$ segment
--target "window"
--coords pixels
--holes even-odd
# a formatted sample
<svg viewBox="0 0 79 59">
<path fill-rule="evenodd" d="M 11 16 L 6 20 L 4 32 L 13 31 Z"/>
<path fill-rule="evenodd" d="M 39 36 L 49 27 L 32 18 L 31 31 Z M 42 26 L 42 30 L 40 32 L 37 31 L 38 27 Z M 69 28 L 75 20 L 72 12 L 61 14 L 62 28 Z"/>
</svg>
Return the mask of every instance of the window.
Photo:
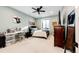
<svg viewBox="0 0 79 59">
<path fill-rule="evenodd" d="M 42 28 L 45 29 L 49 29 L 50 27 L 50 21 L 48 20 L 42 20 Z"/>
</svg>

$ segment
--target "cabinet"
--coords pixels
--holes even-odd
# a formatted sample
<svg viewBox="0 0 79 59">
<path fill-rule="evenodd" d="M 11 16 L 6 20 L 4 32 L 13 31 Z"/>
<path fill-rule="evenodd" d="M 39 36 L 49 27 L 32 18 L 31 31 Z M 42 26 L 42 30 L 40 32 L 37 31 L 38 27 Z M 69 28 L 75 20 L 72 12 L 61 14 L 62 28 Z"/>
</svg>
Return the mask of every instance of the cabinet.
<svg viewBox="0 0 79 59">
<path fill-rule="evenodd" d="M 1 48 L 6 46 L 5 38 L 6 39 L 5 35 L 0 35 L 0 48 Z"/>
<path fill-rule="evenodd" d="M 64 48 L 64 44 L 65 36 L 65 31 L 64 26 L 55 26 L 54 29 L 54 46 L 58 46 L 59 47 Z M 74 44 L 75 42 L 75 28 L 74 27 L 68 26 L 67 33 L 66 45 L 66 49 L 70 50 L 71 52 L 75 52 L 75 48 Z"/>
<path fill-rule="evenodd" d="M 6 46 L 10 45 L 15 43 L 15 34 L 11 34 L 9 33 L 5 35 L 6 37 Z"/>
<path fill-rule="evenodd" d="M 71 51 L 71 52 L 75 52 L 75 44 L 74 46 L 75 42 L 75 28 L 74 27 L 68 26 L 67 35 L 66 48 L 67 49 Z"/>
</svg>

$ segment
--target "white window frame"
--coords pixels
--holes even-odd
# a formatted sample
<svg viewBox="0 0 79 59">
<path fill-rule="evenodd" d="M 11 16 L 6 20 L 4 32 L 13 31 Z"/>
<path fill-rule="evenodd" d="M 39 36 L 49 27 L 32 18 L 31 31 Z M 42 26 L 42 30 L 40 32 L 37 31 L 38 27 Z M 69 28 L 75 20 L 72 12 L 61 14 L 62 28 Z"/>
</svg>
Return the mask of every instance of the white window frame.
<svg viewBox="0 0 79 59">
<path fill-rule="evenodd" d="M 42 19 L 42 29 L 50 29 L 50 20 L 46 19 Z M 46 24 L 46 23 L 47 23 L 48 24 Z M 45 28 L 44 26 L 45 25 Z M 45 24 L 44 24 L 44 23 L 45 23 Z"/>
</svg>

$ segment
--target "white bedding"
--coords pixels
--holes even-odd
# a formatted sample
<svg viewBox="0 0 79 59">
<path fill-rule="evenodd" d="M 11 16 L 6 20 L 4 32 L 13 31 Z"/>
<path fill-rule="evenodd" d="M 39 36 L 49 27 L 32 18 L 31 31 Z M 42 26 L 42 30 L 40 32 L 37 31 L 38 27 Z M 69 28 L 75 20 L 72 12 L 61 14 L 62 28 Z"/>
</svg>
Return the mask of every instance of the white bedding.
<svg viewBox="0 0 79 59">
<path fill-rule="evenodd" d="M 38 30 L 34 32 L 32 36 L 43 37 L 47 38 L 47 35 L 45 31 L 41 30 Z"/>
</svg>

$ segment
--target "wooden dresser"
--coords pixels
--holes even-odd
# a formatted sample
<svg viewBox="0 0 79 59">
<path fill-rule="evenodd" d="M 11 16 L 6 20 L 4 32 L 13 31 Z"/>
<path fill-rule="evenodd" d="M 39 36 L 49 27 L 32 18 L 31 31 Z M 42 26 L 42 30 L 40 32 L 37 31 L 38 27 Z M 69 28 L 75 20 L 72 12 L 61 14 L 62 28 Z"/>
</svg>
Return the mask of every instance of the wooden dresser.
<svg viewBox="0 0 79 59">
<path fill-rule="evenodd" d="M 65 30 L 64 26 L 54 26 L 54 46 L 58 46 L 59 47 L 64 48 L 65 35 Z M 74 48 L 75 38 L 75 28 L 73 27 L 68 26 L 67 35 L 66 45 L 66 49 L 70 50 L 71 52 L 75 52 L 75 46 Z"/>
<path fill-rule="evenodd" d="M 64 46 L 63 47 L 64 43 L 64 27 L 62 26 L 55 26 L 54 29 L 54 46 L 57 46 L 63 48 Z"/>
</svg>

